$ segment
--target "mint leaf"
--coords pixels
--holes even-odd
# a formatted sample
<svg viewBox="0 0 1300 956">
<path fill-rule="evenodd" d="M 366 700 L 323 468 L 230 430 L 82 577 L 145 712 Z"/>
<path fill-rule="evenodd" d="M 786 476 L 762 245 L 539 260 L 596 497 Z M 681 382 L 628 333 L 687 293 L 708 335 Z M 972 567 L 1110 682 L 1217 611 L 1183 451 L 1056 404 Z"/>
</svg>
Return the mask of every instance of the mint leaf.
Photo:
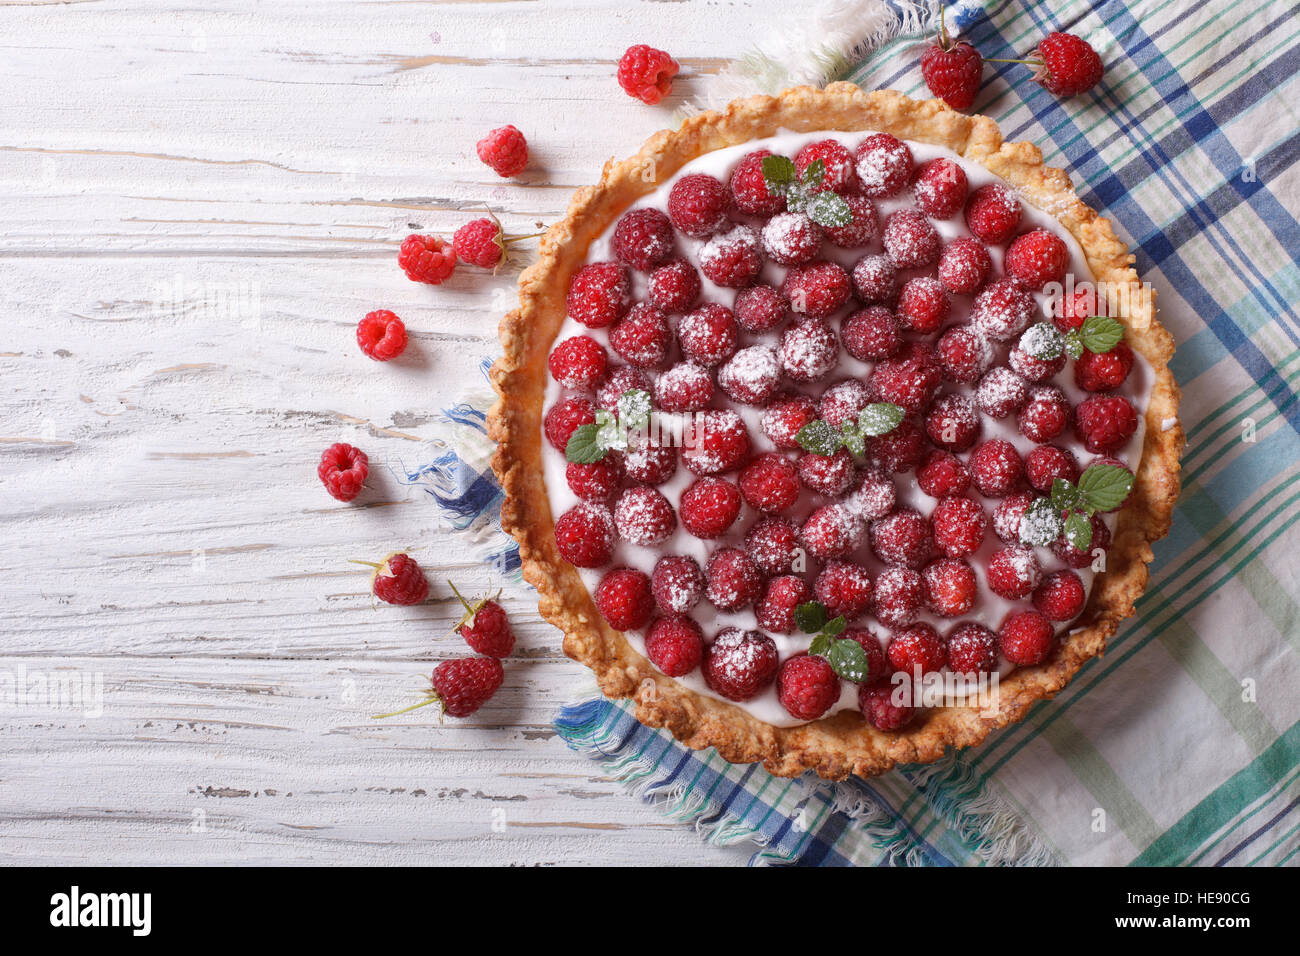
<svg viewBox="0 0 1300 956">
<path fill-rule="evenodd" d="M 595 416 L 595 426 L 597 430 L 597 439 L 605 449 L 614 449 L 623 450 L 627 444 L 625 431 L 621 427 L 616 415 L 604 409 L 597 409 Z"/>
<path fill-rule="evenodd" d="M 1084 506 L 1091 512 L 1115 510 L 1125 501 L 1131 491 L 1135 476 L 1126 468 L 1117 465 L 1099 464 L 1090 467 L 1084 471 L 1078 482 L 1078 490 L 1083 499 Z"/>
<path fill-rule="evenodd" d="M 761 164 L 762 174 L 770 192 L 777 193 L 784 192 L 787 186 L 796 181 L 797 173 L 793 162 L 787 157 L 776 155 L 771 155 L 763 158 Z"/>
<path fill-rule="evenodd" d="M 844 198 L 828 190 L 815 193 L 804 204 L 804 213 L 814 222 L 825 227 L 832 228 L 845 226 L 852 222 L 852 211 Z M 822 161 L 818 160 L 813 166 Z"/>
<path fill-rule="evenodd" d="M 566 444 L 565 455 L 567 461 L 583 464 L 592 464 L 604 458 L 608 448 L 600 441 L 600 430 L 596 424 L 584 424 L 575 429 Z"/>
<path fill-rule="evenodd" d="M 823 160 L 818 159 L 809 164 L 804 171 L 802 178 L 802 184 L 806 186 L 813 185 L 820 185 L 824 179 L 825 171 L 825 164 Z"/>
<path fill-rule="evenodd" d="M 1051 322 L 1038 322 L 1024 332 L 1018 343 L 1020 350 L 1033 357 L 1046 361 L 1051 361 L 1060 357 L 1065 347 L 1065 339 Z"/>
<path fill-rule="evenodd" d="M 1019 530 L 1019 536 L 1022 543 L 1032 547 L 1047 547 L 1060 535 L 1063 526 L 1060 512 L 1048 498 L 1039 498 L 1030 504 L 1022 517 Z"/>
<path fill-rule="evenodd" d="M 889 403 L 873 403 L 868 405 L 863 409 L 858 418 L 858 427 L 864 435 L 874 437 L 883 435 L 895 429 L 902 422 L 904 415 L 904 410 L 899 406 Z"/>
<path fill-rule="evenodd" d="M 1064 533 L 1068 543 L 1079 550 L 1085 552 L 1089 550 L 1092 540 L 1092 527 L 1090 518 L 1082 512 L 1073 512 L 1065 521 Z"/>
<path fill-rule="evenodd" d="M 1082 354 L 1085 349 L 1078 330 L 1071 330 L 1064 338 L 1063 343 L 1063 347 L 1066 353 L 1072 358 L 1077 360 Z"/>
<path fill-rule="evenodd" d="M 796 435 L 796 440 L 803 449 L 817 455 L 828 456 L 833 454 L 840 446 L 842 442 L 841 435 L 826 420 L 818 419 L 802 427 Z"/>
<path fill-rule="evenodd" d="M 842 614 L 824 624 L 821 633 L 830 637 L 836 637 L 846 629 L 847 625 L 847 620 Z"/>
<path fill-rule="evenodd" d="M 824 657 L 838 676 L 855 683 L 864 683 L 870 675 L 867 658 L 863 646 L 853 639 L 834 640 L 826 654 L 819 655 Z"/>
<path fill-rule="evenodd" d="M 841 441 L 844 447 L 854 454 L 859 456 L 866 455 L 865 439 L 856 422 L 851 420 L 845 422 L 841 429 Z"/>
<path fill-rule="evenodd" d="M 651 408 L 651 397 L 648 392 L 638 389 L 631 389 L 622 393 L 617 402 L 618 417 L 624 429 L 639 429 L 644 427 L 650 422 Z"/>
<path fill-rule="evenodd" d="M 1058 511 L 1065 512 L 1082 508 L 1084 504 L 1083 499 L 1077 488 L 1070 482 L 1061 478 L 1054 478 L 1050 492 L 1051 503 Z"/>
<path fill-rule="evenodd" d="M 1124 329 L 1121 323 L 1112 318 L 1101 316 L 1092 316 L 1085 320 L 1079 331 L 1082 344 L 1090 351 L 1097 354 L 1108 352 L 1122 341 Z"/>
<path fill-rule="evenodd" d="M 794 613 L 795 622 L 802 632 L 816 634 L 822 631 L 827 621 L 827 612 L 825 606 L 817 601 L 810 601 L 796 606 Z"/>
</svg>

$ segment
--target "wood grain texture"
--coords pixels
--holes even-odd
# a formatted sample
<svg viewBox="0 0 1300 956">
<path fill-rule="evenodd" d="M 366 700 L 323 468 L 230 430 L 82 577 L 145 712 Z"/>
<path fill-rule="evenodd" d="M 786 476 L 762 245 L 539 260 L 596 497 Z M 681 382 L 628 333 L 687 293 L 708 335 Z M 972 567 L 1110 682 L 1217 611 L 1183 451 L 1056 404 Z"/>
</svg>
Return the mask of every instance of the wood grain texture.
<svg viewBox="0 0 1300 956">
<path fill-rule="evenodd" d="M 447 576 L 479 591 L 493 582 L 470 540 L 449 530 L 422 489 L 403 485 L 386 466 L 427 461 L 438 448 L 437 412 L 478 380 L 479 359 L 496 352 L 495 327 L 527 252 L 495 276 L 465 266 L 441 289 L 408 283 L 393 263 L 397 243 L 413 229 L 447 233 L 487 205 L 516 233 L 550 221 L 609 156 L 630 154 L 707 74 L 744 50 L 752 24 L 780 11 L 778 3 L 499 3 L 313 2 L 165 4 L 106 2 L 0 5 L 6 97 L 0 98 L 0 470 L 0 861 L 51 863 L 740 863 L 749 850 L 712 848 L 631 797 L 555 737 L 550 721 L 584 678 L 522 587 L 505 597 L 521 641 L 502 690 L 474 719 L 439 724 L 422 712 L 379 725 L 367 715 L 412 701 L 433 661 L 461 653 Z M 414 609 L 372 607 L 365 574 L 345 561 L 412 546 L 436 583 L 429 603 Z M 633 41 L 668 47 L 684 65 L 671 99 L 652 109 L 623 96 L 612 77 L 617 56 Z M 357 443 L 372 456 L 371 487 L 350 507 L 329 500 L 313 476 L 319 450 L 336 440 Z M 406 319 L 413 343 L 401 360 L 379 367 L 357 352 L 352 331 L 362 313 L 389 307 Z M 476 160 L 472 145 L 486 130 L 510 121 L 528 134 L 534 160 L 517 181 L 502 181 Z M 4 696 L 6 676 L 102 682 L 102 712 Z"/>
</svg>

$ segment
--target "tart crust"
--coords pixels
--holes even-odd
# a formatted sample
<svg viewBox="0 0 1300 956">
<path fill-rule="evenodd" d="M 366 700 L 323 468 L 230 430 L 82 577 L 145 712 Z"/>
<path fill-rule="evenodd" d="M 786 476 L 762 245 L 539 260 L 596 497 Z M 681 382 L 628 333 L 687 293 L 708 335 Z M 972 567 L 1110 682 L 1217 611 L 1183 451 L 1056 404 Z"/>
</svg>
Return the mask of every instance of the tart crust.
<svg viewBox="0 0 1300 956">
<path fill-rule="evenodd" d="M 576 569 L 558 554 L 542 465 L 542 419 L 549 350 L 566 315 L 565 299 L 571 275 L 584 263 L 590 244 L 630 205 L 701 154 L 785 131 L 873 130 L 950 149 L 1012 184 L 1028 202 L 1055 217 L 1078 240 L 1097 281 L 1137 284 L 1133 257 L 1105 220 L 1078 199 L 1064 170 L 1043 166 L 1041 150 L 1029 143 L 1004 143 L 994 120 L 955 112 L 936 99 L 917 101 L 891 90 L 869 92 L 840 81 L 818 90 L 806 86 L 732 102 L 724 111 L 693 115 L 678 130 L 655 133 L 631 159 L 606 162 L 599 184 L 576 191 L 565 217 L 542 238 L 539 261 L 521 274 L 518 306 L 499 325 L 504 353 L 490 374 L 499 399 L 488 416 L 489 435 L 498 443 L 492 466 L 505 494 L 501 526 L 519 542 L 524 578 L 538 590 L 540 614 L 564 632 L 563 651 L 593 671 L 603 692 L 611 698 L 634 697 L 636 718 L 648 726 L 665 728 L 695 750 L 712 746 L 731 763 L 761 762 L 773 775 L 796 776 L 810 769 L 826 779 L 878 775 L 898 765 L 935 761 L 949 748 L 977 745 L 993 730 L 1020 721 L 1035 701 L 1054 696 L 1089 659 L 1099 655 L 1146 587 L 1152 542 L 1166 535 L 1180 484 L 1178 463 L 1185 439 L 1177 414 L 1180 392 L 1167 366 L 1175 343 L 1155 319 L 1154 294 L 1147 286 L 1131 301 L 1125 339 L 1154 369 L 1142 451 L 1133 491 L 1118 515 L 1105 572 L 1096 575 L 1085 612 L 1044 664 L 1019 668 L 1001 680 L 995 713 L 983 714 L 974 705 L 933 708 L 902 732 L 877 731 L 855 711 L 844 711 L 802 726 L 781 728 L 765 723 L 735 705 L 691 691 L 658 671 L 603 620 Z"/>
</svg>

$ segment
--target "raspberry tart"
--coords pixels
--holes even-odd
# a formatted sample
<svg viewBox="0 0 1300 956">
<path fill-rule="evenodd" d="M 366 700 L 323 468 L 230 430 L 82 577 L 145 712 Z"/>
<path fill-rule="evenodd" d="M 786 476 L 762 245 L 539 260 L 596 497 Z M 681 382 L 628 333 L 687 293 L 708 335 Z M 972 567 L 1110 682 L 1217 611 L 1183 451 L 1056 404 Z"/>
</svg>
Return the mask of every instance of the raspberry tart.
<svg viewBox="0 0 1300 956">
<path fill-rule="evenodd" d="M 775 775 L 868 776 L 977 743 L 1062 688 L 1088 659 L 1098 655 L 1145 587 L 1152 542 L 1165 535 L 1179 487 L 1178 389 L 1168 368 L 1174 343 L 1154 317 L 1153 292 L 1138 283 L 1129 251 L 1032 144 L 1004 143 L 993 121 L 901 95 L 839 83 L 739 101 L 652 137 L 634 158 L 606 165 L 599 185 L 580 190 L 520 282 L 520 305 L 500 325 L 504 354 L 492 371 L 499 399 L 490 416 L 504 528 L 519 541 L 525 578 L 539 590 L 541 614 L 564 632 L 565 653 L 591 668 L 608 697 L 634 697 L 638 719 L 735 762 L 761 762 Z M 955 676 L 993 687 L 987 698 L 950 693 Z"/>
</svg>

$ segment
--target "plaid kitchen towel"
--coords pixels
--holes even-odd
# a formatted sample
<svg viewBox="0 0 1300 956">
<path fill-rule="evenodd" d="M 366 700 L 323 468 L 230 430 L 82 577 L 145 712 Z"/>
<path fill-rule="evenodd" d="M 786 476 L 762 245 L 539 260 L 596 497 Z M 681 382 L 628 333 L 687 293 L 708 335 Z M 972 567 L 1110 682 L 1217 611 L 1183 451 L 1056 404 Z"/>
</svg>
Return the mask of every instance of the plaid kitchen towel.
<svg viewBox="0 0 1300 956">
<path fill-rule="evenodd" d="M 1105 212 L 1138 255 L 1138 274 L 1157 287 L 1162 320 L 1179 344 L 1173 368 L 1184 392 L 1181 418 L 1187 431 L 1183 492 L 1170 536 L 1156 546 L 1150 588 L 1103 658 L 1090 662 L 1055 700 L 1041 702 L 1022 723 L 933 765 L 837 784 L 774 778 L 759 768 L 730 766 L 711 752 L 693 753 L 631 719 L 624 707 L 595 698 L 566 709 L 556 723 L 562 735 L 676 818 L 694 821 L 711 842 L 755 841 L 755 863 L 980 865 L 988 863 L 1294 865 L 1300 861 L 1300 556 L 1294 525 L 1300 510 L 1300 116 L 1300 4 L 1214 0 L 1110 0 L 1028 4 L 1007 1 L 950 8 L 950 21 L 988 57 L 1022 56 L 1053 29 L 1081 34 L 1098 49 L 1108 68 L 1100 88 L 1062 101 L 1032 83 L 1027 66 L 989 63 L 974 111 L 996 118 L 1007 139 L 1037 142 L 1050 164 L 1068 169 L 1084 201 Z M 918 68 L 919 36 L 899 36 L 863 58 L 846 76 L 863 86 L 927 96 Z M 469 520 L 487 521 L 461 497 L 496 493 L 481 457 L 444 463 L 435 493 Z"/>
</svg>

